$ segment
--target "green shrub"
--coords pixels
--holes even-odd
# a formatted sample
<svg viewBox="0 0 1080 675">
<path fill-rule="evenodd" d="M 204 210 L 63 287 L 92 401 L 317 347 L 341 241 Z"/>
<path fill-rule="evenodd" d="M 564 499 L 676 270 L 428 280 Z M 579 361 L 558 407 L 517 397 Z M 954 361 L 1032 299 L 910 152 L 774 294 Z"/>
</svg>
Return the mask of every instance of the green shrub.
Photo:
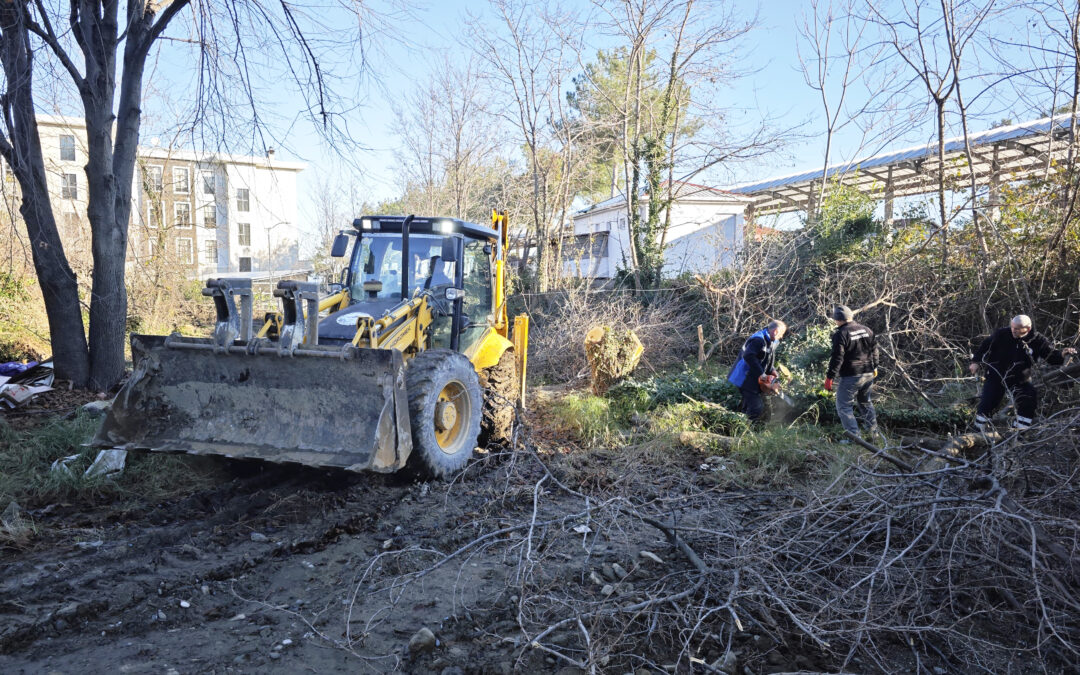
<svg viewBox="0 0 1080 675">
<path fill-rule="evenodd" d="M 729 436 L 745 433 L 749 428 L 749 421 L 745 415 L 720 407 L 699 402 L 686 401 L 682 403 L 672 403 L 656 409 L 649 419 L 650 430 L 657 434 L 674 433 L 685 431 L 702 431 Z"/>
<path fill-rule="evenodd" d="M 745 433 L 750 429 L 750 421 L 744 414 L 727 409 L 714 406 L 699 405 L 699 415 L 702 421 L 704 430 L 719 434 L 732 436 Z"/>
<path fill-rule="evenodd" d="M 973 415 L 973 409 L 966 405 L 954 405 L 946 408 L 937 408 L 923 407 L 912 409 L 885 407 L 876 409 L 878 419 L 881 424 L 890 427 L 896 427 L 921 430 L 938 433 L 953 433 L 966 427 Z"/>
<path fill-rule="evenodd" d="M 622 421 L 627 421 L 636 413 L 646 412 L 654 407 L 653 397 L 649 389 L 634 381 L 623 381 L 614 386 L 606 392 L 606 397 L 610 404 L 612 412 Z"/>
<path fill-rule="evenodd" d="M 815 468 L 826 468 L 834 458 L 831 445 L 823 443 L 818 429 L 811 428 L 769 427 L 741 435 L 736 442 L 730 454 L 742 483 L 761 484 L 789 484 L 792 474 L 805 473 Z"/>
<path fill-rule="evenodd" d="M 821 323 L 817 323 L 806 326 L 801 332 L 782 342 L 779 353 L 780 361 L 792 367 L 793 375 L 798 371 L 811 371 L 815 376 L 820 374 L 822 380 L 831 352 L 831 337 L 834 327 L 827 324 L 823 319 Z"/>
<path fill-rule="evenodd" d="M 666 404 L 685 403 L 689 399 L 717 403 L 732 409 L 738 407 L 739 395 L 735 387 L 727 381 L 726 375 L 704 375 L 698 371 L 688 370 L 681 373 L 661 375 L 641 381 L 626 380 L 614 386 L 607 394 L 619 410 L 629 410 L 635 412 L 643 412 Z"/>
</svg>

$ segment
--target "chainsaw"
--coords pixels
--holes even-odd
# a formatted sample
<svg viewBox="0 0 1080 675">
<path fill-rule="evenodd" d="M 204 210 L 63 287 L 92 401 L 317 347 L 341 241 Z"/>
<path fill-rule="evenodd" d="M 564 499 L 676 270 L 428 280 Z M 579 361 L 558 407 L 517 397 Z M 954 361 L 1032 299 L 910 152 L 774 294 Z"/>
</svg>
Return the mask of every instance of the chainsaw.
<svg viewBox="0 0 1080 675">
<path fill-rule="evenodd" d="M 767 395 L 776 395 L 786 404 L 793 407 L 795 406 L 794 401 L 782 391 L 781 387 L 776 375 L 768 375 L 762 374 L 758 379 L 759 387 L 762 392 Z"/>
</svg>

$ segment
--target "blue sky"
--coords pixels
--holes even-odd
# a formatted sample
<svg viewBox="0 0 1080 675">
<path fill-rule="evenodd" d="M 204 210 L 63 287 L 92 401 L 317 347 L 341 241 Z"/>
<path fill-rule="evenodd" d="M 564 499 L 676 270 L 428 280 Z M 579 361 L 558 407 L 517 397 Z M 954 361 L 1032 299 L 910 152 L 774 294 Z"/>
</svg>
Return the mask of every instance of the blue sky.
<svg viewBox="0 0 1080 675">
<path fill-rule="evenodd" d="M 469 13 L 483 15 L 488 3 L 455 1 L 400 4 L 397 0 L 376 0 L 376 5 L 390 17 L 367 42 L 369 73 L 360 81 L 345 86 L 354 88 L 358 106 L 344 117 L 354 142 L 331 150 L 321 140 L 315 129 L 298 114 L 298 97 L 273 84 L 264 92 L 270 124 L 279 158 L 309 162 L 309 169 L 301 174 L 301 228 L 307 229 L 313 219 L 309 200 L 302 195 L 313 192 L 322 177 L 345 172 L 356 176 L 361 194 L 357 201 L 372 203 L 398 195 L 393 168 L 398 159 L 391 104 L 402 100 L 429 76 L 443 60 L 468 58 L 464 24 Z M 737 12 L 746 17 L 758 14 L 758 25 L 743 41 L 741 68 L 754 71 L 715 93 L 728 110 L 727 124 L 735 130 L 751 128 L 765 118 L 776 128 L 791 128 L 785 147 L 763 159 L 728 167 L 700 176 L 695 180 L 722 187 L 821 167 L 824 147 L 819 98 L 805 83 L 799 68 L 797 22 L 808 5 L 797 0 L 733 0 Z M 833 163 L 888 149 L 932 140 L 925 124 L 904 138 L 883 140 L 864 146 L 860 135 L 852 130 L 840 133 L 834 141 Z M 234 153 L 262 152 L 259 148 L 228 147 Z M 340 65 L 349 62 L 351 53 L 333 53 Z M 143 133 L 144 145 L 154 133 L 149 123 Z M 593 50 L 611 46 L 598 37 Z M 986 120 L 973 123 L 973 131 L 987 127 Z M 266 68 L 272 72 L 276 64 L 267 56 Z M 339 19 L 334 15 L 323 16 L 328 23 Z M 579 7 L 588 8 L 587 0 L 577 0 Z"/>
<path fill-rule="evenodd" d="M 321 178 L 336 172 L 354 172 L 363 193 L 361 200 L 372 203 L 399 195 L 393 171 L 398 141 L 392 133 L 393 122 L 392 103 L 406 96 L 444 61 L 468 58 L 469 48 L 463 41 L 469 16 L 484 15 L 488 3 L 460 1 L 413 3 L 404 11 L 392 0 L 377 6 L 390 15 L 385 28 L 367 42 L 369 70 L 359 88 L 361 103 L 345 117 L 355 144 L 329 149 L 311 124 L 298 113 L 298 99 L 288 92 L 271 91 L 263 97 L 267 107 L 262 110 L 276 138 L 266 143 L 275 146 L 278 159 L 296 159 L 310 164 L 301 175 L 300 195 L 315 190 Z M 729 101 L 732 124 L 754 126 L 764 115 L 775 119 L 776 124 L 791 126 L 808 120 L 807 108 L 813 104 L 791 94 L 806 89 L 797 68 L 795 18 L 802 4 L 794 0 L 776 0 L 767 4 L 767 11 L 760 11 L 757 0 L 736 0 L 737 11 L 748 16 L 759 13 L 759 26 L 743 41 L 742 67 L 755 69 L 756 73 L 736 81 L 730 92 L 720 94 Z M 819 153 L 812 143 L 799 142 L 768 161 L 740 167 L 738 174 L 726 173 L 699 178 L 715 184 L 731 184 L 815 165 Z M 158 117 L 146 116 L 142 141 L 145 146 L 155 136 L 167 143 L 168 135 L 155 127 L 154 119 L 169 123 L 168 102 Z M 169 59 L 170 79 L 192 77 L 177 66 L 182 62 L 178 54 Z M 227 147 L 228 152 L 259 154 L 260 147 Z M 300 206 L 302 221 L 313 217 L 303 195 Z M 612 46 L 598 36 L 590 51 Z M 168 96 L 191 88 L 172 88 Z M 580 0 L 580 7 L 587 8 L 590 3 Z"/>
</svg>

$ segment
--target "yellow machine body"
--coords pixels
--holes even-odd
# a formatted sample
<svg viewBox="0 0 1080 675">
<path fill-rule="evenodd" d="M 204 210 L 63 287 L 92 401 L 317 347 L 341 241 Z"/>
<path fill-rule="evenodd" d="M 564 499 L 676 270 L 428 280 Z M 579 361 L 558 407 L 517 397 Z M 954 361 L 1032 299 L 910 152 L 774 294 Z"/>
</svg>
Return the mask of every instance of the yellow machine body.
<svg viewBox="0 0 1080 675">
<path fill-rule="evenodd" d="M 352 296 L 369 291 L 373 296 L 386 290 L 379 284 L 357 282 L 320 297 L 313 283 L 280 282 L 274 293 L 282 301 L 282 311 L 268 315 L 257 329 L 252 320 L 251 281 L 236 279 L 211 279 L 202 293 L 214 299 L 218 320 L 210 338 L 132 335 L 133 375 L 117 395 L 92 444 L 100 447 L 241 457 L 354 470 L 395 471 L 405 466 L 413 449 L 406 373 L 413 358 L 434 347 L 437 317 L 446 324 L 448 307 L 467 306 L 470 299 L 462 288 L 453 302 L 424 287 L 403 300 L 367 304 Z M 483 250 L 490 253 L 492 316 L 485 326 L 467 325 L 480 332 L 462 352 L 478 374 L 496 366 L 508 350 L 512 350 L 523 405 L 528 319 L 518 316 L 511 331 L 506 308 L 505 256 L 507 240 L 505 213 L 495 213 L 489 228 L 456 221 L 463 241 L 486 242 Z M 425 236 L 434 239 L 448 220 L 429 219 Z M 346 332 L 341 339 L 327 339 L 327 327 Z M 454 309 L 453 329 L 460 323 L 461 309 Z M 365 231 L 358 227 L 356 246 L 361 247 Z M 401 236 L 403 241 L 411 235 L 406 221 Z M 358 253 L 354 250 L 350 269 L 355 268 Z"/>
</svg>

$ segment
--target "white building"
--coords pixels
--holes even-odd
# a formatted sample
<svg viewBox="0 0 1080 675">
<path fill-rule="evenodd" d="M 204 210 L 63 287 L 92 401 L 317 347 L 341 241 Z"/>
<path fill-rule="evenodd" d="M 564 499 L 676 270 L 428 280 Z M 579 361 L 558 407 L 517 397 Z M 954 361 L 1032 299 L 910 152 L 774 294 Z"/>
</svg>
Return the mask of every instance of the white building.
<svg viewBox="0 0 1080 675">
<path fill-rule="evenodd" d="M 272 151 L 262 158 L 156 147 L 139 147 L 133 181 L 128 257 L 130 265 L 149 265 L 155 261 L 183 269 L 190 278 L 259 270 L 282 271 L 294 269 L 298 263 L 297 174 L 307 166 L 303 163 L 275 160 Z M 87 220 L 86 149 L 85 125 L 82 119 L 39 116 L 38 121 L 43 155 L 61 237 L 70 256 L 89 251 L 89 225 Z"/>
<path fill-rule="evenodd" d="M 675 182 L 675 195 L 670 207 L 671 217 L 665 239 L 663 276 L 672 277 L 685 273 L 708 273 L 734 265 L 736 256 L 743 244 L 744 210 L 750 202 L 748 198 L 717 189 L 684 182 Z M 586 278 L 609 279 L 615 277 L 619 270 L 630 268 L 629 232 L 627 225 L 627 201 L 623 194 L 573 213 L 573 243 L 563 246 L 563 272 L 567 275 Z M 648 213 L 647 194 L 643 191 L 640 203 L 640 216 L 643 221 Z"/>
</svg>

